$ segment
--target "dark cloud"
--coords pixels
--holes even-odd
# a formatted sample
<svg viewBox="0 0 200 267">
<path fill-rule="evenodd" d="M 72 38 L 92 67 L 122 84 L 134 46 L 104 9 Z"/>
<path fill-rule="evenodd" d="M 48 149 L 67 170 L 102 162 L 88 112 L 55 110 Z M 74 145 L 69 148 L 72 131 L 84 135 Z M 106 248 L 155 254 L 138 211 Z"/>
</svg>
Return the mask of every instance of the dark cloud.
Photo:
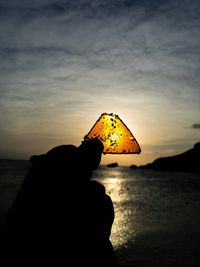
<svg viewBox="0 0 200 267">
<path fill-rule="evenodd" d="M 165 0 L 151 0 L 153 1 L 145 0 L 109 0 L 111 1 L 103 0 L 76 0 L 78 1 L 70 0 L 35 0 L 34 2 L 22 0 L 16 0 L 11 2 L 6 0 L 1 0 L 0 5 L 5 8 L 39 8 L 50 7 L 56 9 L 58 9 L 58 7 L 68 9 L 85 9 L 89 8 L 94 10 L 97 9 L 112 9 L 112 10 L 125 8 L 129 8 L 133 6 L 143 6 L 147 8 L 152 8 L 150 9 L 156 8 L 166 2 Z"/>
<path fill-rule="evenodd" d="M 200 129 L 200 123 L 196 123 L 192 125 L 192 128 L 195 129 Z"/>
<path fill-rule="evenodd" d="M 70 12 L 73 12 L 92 17 L 113 16 L 121 13 L 126 14 L 131 12 L 133 14 L 131 15 L 142 14 L 145 16 L 152 16 L 159 13 L 166 13 L 174 9 L 178 15 L 182 12 L 183 8 L 180 11 L 180 6 L 183 7 L 186 6 L 187 10 L 186 9 L 187 13 L 193 11 L 198 7 L 198 0 L 193 0 L 192 2 L 187 0 L 175 0 L 177 1 L 170 0 L 166 1 L 166 0 L 111 0 L 110 1 L 106 0 L 76 0 L 78 1 L 70 0 L 65 1 L 63 0 L 49 0 L 27 1 L 18 0 L 12 1 L 0 0 L 0 11 L 3 16 L 10 14 L 15 15 L 19 15 L 23 18 L 34 18 L 38 16 L 62 16 Z"/>
</svg>

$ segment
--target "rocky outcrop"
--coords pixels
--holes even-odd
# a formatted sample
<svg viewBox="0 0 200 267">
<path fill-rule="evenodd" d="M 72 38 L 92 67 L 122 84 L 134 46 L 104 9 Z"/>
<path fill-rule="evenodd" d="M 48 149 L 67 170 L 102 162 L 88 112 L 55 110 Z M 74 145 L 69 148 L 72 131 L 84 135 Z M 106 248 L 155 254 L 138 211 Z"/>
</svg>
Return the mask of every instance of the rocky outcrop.
<svg viewBox="0 0 200 267">
<path fill-rule="evenodd" d="M 114 168 L 114 167 L 118 167 L 118 163 L 116 162 L 108 164 L 107 163 L 107 167 Z"/>
<path fill-rule="evenodd" d="M 154 161 L 151 163 L 144 165 L 140 166 L 140 168 L 151 169 L 167 171 L 171 171 L 190 172 L 200 172 L 200 142 L 199 142 L 195 144 L 193 148 L 187 151 L 177 155 L 166 157 L 159 158 Z"/>
<path fill-rule="evenodd" d="M 133 164 L 129 166 L 131 167 L 129 168 L 133 169 L 137 169 L 139 167 L 137 165 Z"/>
</svg>

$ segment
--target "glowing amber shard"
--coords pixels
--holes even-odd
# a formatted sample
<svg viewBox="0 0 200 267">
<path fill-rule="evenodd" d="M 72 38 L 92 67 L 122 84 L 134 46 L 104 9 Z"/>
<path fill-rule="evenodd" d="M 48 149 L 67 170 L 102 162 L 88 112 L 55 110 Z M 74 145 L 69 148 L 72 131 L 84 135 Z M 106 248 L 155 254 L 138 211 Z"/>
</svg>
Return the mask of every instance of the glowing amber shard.
<svg viewBox="0 0 200 267">
<path fill-rule="evenodd" d="M 108 154 L 138 154 L 142 151 L 137 141 L 131 132 L 119 117 L 120 116 L 110 113 L 112 114 L 103 113 L 100 117 L 96 122 L 89 132 L 84 138 L 86 140 L 93 138 L 97 138 L 101 140 L 102 141 L 104 145 L 104 149 L 103 153 Z"/>
</svg>

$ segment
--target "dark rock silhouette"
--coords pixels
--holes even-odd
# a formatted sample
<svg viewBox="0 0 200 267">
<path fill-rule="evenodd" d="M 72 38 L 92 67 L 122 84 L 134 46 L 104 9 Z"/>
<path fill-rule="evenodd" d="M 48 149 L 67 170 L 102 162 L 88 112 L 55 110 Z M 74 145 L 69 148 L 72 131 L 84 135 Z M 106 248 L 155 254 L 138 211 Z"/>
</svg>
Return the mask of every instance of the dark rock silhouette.
<svg viewBox="0 0 200 267">
<path fill-rule="evenodd" d="M 114 167 L 118 167 L 118 163 L 116 162 L 108 164 L 107 163 L 107 167 L 114 168 Z"/>
<path fill-rule="evenodd" d="M 200 142 L 199 142 L 195 144 L 193 148 L 186 151 L 180 154 L 172 156 L 159 158 L 152 162 L 145 165 L 140 166 L 140 168 L 151 169 L 165 171 L 171 171 L 190 172 L 200 172 Z"/>
<path fill-rule="evenodd" d="M 129 168 L 133 169 L 137 169 L 139 167 L 137 165 L 133 164 L 129 166 L 131 167 Z"/>
</svg>

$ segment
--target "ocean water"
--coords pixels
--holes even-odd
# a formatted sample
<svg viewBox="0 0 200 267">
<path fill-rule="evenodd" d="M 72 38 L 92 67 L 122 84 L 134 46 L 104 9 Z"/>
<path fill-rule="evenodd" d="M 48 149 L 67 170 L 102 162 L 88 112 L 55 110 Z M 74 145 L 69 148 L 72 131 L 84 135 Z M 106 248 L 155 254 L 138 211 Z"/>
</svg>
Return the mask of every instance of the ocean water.
<svg viewBox="0 0 200 267">
<path fill-rule="evenodd" d="M 128 167 L 123 167 L 109 168 L 105 166 L 100 166 L 93 174 L 93 178 L 104 184 L 107 193 L 112 198 L 115 211 L 115 218 L 111 235 L 111 240 L 121 267 L 175 267 L 196 267 L 200 266 L 200 175 L 192 173 L 181 173 L 161 172 L 150 170 L 132 169 Z M 28 169 L 29 165 L 28 161 L 18 161 L 0 160 L 0 201 L 1 205 L 0 210 L 0 234 L 2 234 L 6 215 L 9 208 L 15 196 Z"/>
</svg>

